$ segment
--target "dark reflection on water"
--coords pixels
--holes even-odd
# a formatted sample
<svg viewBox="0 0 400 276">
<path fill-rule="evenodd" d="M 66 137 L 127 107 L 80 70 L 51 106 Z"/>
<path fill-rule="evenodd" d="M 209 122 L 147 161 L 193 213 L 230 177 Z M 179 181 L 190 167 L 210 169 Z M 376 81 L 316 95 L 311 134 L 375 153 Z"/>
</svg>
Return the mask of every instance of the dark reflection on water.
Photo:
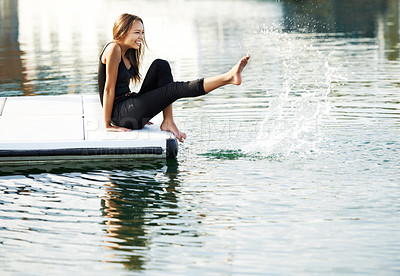
<svg viewBox="0 0 400 276">
<path fill-rule="evenodd" d="M 157 227 L 158 223 L 152 221 L 160 219 L 175 219 L 179 214 L 177 202 L 176 187 L 180 185 L 177 179 L 178 169 L 178 164 L 176 160 L 168 160 L 165 174 L 169 180 L 160 182 L 155 179 L 161 168 L 154 164 L 143 164 L 130 171 L 120 171 L 110 172 L 109 177 L 110 182 L 104 187 L 106 195 L 101 201 L 102 209 L 102 213 L 105 219 L 103 223 L 107 226 L 105 229 L 105 247 L 115 252 L 103 262 L 119 263 L 123 264 L 126 270 L 138 270 L 143 269 L 146 262 L 146 256 L 151 244 L 148 234 L 152 226 Z M 179 231 L 175 233 L 170 232 L 165 234 L 179 235 Z"/>
<path fill-rule="evenodd" d="M 336 36 L 360 38 L 364 37 L 369 38 L 377 38 L 382 31 L 385 47 L 388 52 L 386 56 L 390 60 L 398 59 L 399 55 L 398 42 L 399 44 L 399 4 L 398 0 L 318 0 L 284 0 L 282 5 L 283 13 L 283 24 L 284 30 L 288 32 L 297 31 L 309 33 L 333 34 Z"/>
<path fill-rule="evenodd" d="M 22 175 L 26 176 L 45 173 L 54 174 L 65 174 L 77 172 L 84 174 L 85 173 L 119 170 L 125 170 L 129 171 L 133 170 L 139 166 L 147 166 L 150 168 L 161 168 L 166 165 L 166 160 L 152 160 L 145 159 L 141 160 L 115 160 L 106 161 L 102 160 L 84 161 L 75 160 L 73 161 L 51 162 L 43 163 L 45 162 L 33 162 L 30 164 L 2 164 L 0 168 L 0 176 Z"/>
<path fill-rule="evenodd" d="M 139 270 L 144 269 L 151 243 L 151 234 L 162 235 L 180 235 L 187 232 L 180 217 L 178 206 L 177 188 L 180 184 L 179 179 L 179 165 L 176 159 L 168 160 L 140 160 L 96 162 L 84 163 L 69 162 L 49 164 L 15 165 L 3 165 L 0 170 L 0 175 L 9 176 L 17 176 L 22 175 L 30 179 L 36 179 L 41 175 L 60 176 L 70 178 L 72 187 L 75 173 L 79 173 L 79 179 L 87 177 L 93 182 L 92 176 L 107 177 L 99 182 L 100 187 L 105 193 L 100 200 L 104 236 L 102 244 L 92 244 L 92 246 L 101 246 L 107 250 L 105 259 L 100 260 L 104 263 L 122 264 L 126 270 Z M 42 202 L 46 201 L 48 197 L 54 197 L 54 193 L 61 194 L 65 184 L 61 182 L 56 191 L 43 187 Z M 13 194 L 20 196 L 28 195 L 34 188 L 21 184 L 13 190 Z M 60 214 L 67 216 L 70 211 L 67 207 L 64 207 Z M 191 229 L 189 233 L 191 237 L 198 235 Z M 49 205 L 46 209 L 52 210 L 54 208 Z M 46 220 L 51 220 L 56 218 L 46 217 Z M 82 234 L 86 229 L 82 229 Z"/>
<path fill-rule="evenodd" d="M 284 0 L 283 10 L 285 15 L 284 27 L 288 30 L 301 30 L 306 32 L 329 33 L 342 33 L 348 35 L 366 37 L 376 37 L 378 20 L 383 14 L 387 12 L 388 0 L 349 0 L 345 1 L 339 0 L 324 0 L 320 1 L 310 0 Z"/>
</svg>

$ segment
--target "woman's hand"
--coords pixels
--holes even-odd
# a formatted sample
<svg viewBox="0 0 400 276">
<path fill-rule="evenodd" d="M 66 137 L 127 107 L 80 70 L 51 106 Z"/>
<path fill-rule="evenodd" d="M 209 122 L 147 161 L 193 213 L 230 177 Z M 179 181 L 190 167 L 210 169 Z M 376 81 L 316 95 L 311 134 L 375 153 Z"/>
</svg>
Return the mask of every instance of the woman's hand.
<svg viewBox="0 0 400 276">
<path fill-rule="evenodd" d="M 106 127 L 106 131 L 111 132 L 127 132 L 132 130 L 127 128 L 111 125 L 110 125 Z"/>
</svg>

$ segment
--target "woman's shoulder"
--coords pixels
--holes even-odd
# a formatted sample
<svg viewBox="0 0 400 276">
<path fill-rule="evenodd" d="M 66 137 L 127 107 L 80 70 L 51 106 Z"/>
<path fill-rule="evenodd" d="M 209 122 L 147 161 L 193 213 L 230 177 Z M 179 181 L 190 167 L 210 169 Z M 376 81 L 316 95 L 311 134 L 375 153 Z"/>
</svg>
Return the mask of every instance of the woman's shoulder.
<svg viewBox="0 0 400 276">
<path fill-rule="evenodd" d="M 114 59 L 119 61 L 121 58 L 122 54 L 122 50 L 120 46 L 117 43 L 113 42 L 109 42 L 105 47 L 102 57 L 102 62 L 105 63 L 106 63 L 107 60 Z"/>
</svg>

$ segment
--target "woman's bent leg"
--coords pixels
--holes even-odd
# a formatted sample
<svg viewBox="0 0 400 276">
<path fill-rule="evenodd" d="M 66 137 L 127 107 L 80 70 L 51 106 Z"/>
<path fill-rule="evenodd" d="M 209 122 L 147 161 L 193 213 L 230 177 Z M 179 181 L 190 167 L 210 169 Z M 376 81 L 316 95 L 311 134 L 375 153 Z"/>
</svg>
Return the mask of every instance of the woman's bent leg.
<svg viewBox="0 0 400 276">
<path fill-rule="evenodd" d="M 144 79 L 140 90 L 138 94 L 142 94 L 148 92 L 166 85 L 173 82 L 173 78 L 170 66 L 168 62 L 164 60 L 160 59 L 155 59 L 152 63 L 148 70 Z"/>
<path fill-rule="evenodd" d="M 139 95 L 130 97 L 115 106 L 116 111 L 113 120 L 118 126 L 125 127 L 131 129 L 141 129 L 152 118 L 160 112 L 166 109 L 167 117 L 163 119 L 170 122 L 169 116 L 172 116 L 172 111 L 168 109 L 171 104 L 178 99 L 188 97 L 197 97 L 205 94 L 203 86 L 203 79 L 187 82 L 176 82 L 170 83 L 165 86 L 155 89 Z M 170 130 L 164 128 L 167 126 L 164 124 L 163 130 Z M 179 136 L 179 133 L 173 133 L 178 136 Z"/>
<path fill-rule="evenodd" d="M 140 91 L 139 94 L 142 94 L 161 87 L 173 82 L 173 78 L 170 66 L 168 62 L 160 59 L 156 59 L 151 65 L 147 72 Z M 186 134 L 180 132 L 175 123 L 173 117 L 173 108 L 171 103 L 163 111 L 163 122 L 160 126 L 162 130 L 167 130 L 173 132 L 178 139 L 182 142 L 182 138 L 186 138 Z"/>
</svg>

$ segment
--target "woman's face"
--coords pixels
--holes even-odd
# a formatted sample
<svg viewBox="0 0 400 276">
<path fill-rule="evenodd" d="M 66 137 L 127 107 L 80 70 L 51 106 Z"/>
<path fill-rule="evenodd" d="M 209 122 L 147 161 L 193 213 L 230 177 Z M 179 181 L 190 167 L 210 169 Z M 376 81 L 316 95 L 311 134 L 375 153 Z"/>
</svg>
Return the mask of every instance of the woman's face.
<svg viewBox="0 0 400 276">
<path fill-rule="evenodd" d="M 142 43 L 143 43 L 144 37 L 144 27 L 141 21 L 137 20 L 132 23 L 131 27 L 126 35 L 124 39 L 124 43 L 132 48 L 136 49 L 136 50 L 140 48 Z"/>
</svg>

